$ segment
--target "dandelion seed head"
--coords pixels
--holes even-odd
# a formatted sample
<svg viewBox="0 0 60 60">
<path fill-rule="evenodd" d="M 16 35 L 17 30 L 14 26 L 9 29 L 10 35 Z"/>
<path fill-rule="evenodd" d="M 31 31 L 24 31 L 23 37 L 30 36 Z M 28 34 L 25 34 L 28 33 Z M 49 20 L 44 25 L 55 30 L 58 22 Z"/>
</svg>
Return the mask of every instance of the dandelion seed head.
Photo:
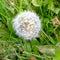
<svg viewBox="0 0 60 60">
<path fill-rule="evenodd" d="M 22 37 L 27 40 L 30 40 L 38 36 L 39 32 L 41 29 L 41 22 L 39 18 L 36 14 L 36 13 L 29 11 L 26 11 L 22 12 L 15 17 L 12 22 L 12 25 L 16 33 L 19 37 Z"/>
</svg>

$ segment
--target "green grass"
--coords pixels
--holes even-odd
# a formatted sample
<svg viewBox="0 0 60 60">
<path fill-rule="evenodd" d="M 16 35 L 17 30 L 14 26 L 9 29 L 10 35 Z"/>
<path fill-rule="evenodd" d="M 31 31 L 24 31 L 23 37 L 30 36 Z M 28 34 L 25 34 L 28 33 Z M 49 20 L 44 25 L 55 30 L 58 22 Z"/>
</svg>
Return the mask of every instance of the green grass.
<svg viewBox="0 0 60 60">
<path fill-rule="evenodd" d="M 58 59 L 60 60 L 59 53 L 60 55 L 60 49 L 59 51 L 60 47 L 58 50 L 56 46 L 57 43 L 59 47 L 59 44 L 58 44 L 60 41 L 60 25 L 56 26 L 56 25 L 54 26 L 51 20 L 56 16 L 60 22 L 60 0 L 33 0 L 35 1 L 31 0 L 0 0 L 0 60 L 29 60 L 30 57 L 33 57 L 37 60 L 47 60 L 52 59 L 50 60 L 54 59 L 52 60 L 58 60 Z M 40 18 L 42 26 L 42 28 L 38 37 L 33 40 L 29 41 L 24 40 L 23 38 L 18 38 L 20 37 L 16 36 L 14 30 L 13 30 L 11 22 L 16 15 L 21 12 L 25 10 L 27 10 L 34 11 Z M 52 49 L 54 48 L 57 52 L 56 53 L 54 56 L 51 56 L 43 53 L 41 54 L 40 50 L 35 46 L 39 46 L 39 48 L 42 44 L 42 50 L 44 47 L 44 45 L 48 45 L 48 46 L 52 45 L 53 46 Z M 49 52 L 48 50 L 47 52 Z M 11 4 L 12 3 L 14 4 Z"/>
</svg>

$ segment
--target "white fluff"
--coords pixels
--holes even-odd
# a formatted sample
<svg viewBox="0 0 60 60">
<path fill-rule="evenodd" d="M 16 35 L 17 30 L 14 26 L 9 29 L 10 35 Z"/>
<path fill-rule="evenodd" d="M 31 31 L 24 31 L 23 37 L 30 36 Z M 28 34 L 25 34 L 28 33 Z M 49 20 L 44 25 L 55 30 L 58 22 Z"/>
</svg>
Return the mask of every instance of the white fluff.
<svg viewBox="0 0 60 60">
<path fill-rule="evenodd" d="M 19 37 L 22 37 L 27 40 L 31 40 L 36 37 L 38 36 L 39 32 L 41 29 L 41 22 L 39 18 L 34 12 L 29 11 L 25 11 L 20 13 L 13 19 L 12 24 L 12 25 L 16 33 Z"/>
</svg>

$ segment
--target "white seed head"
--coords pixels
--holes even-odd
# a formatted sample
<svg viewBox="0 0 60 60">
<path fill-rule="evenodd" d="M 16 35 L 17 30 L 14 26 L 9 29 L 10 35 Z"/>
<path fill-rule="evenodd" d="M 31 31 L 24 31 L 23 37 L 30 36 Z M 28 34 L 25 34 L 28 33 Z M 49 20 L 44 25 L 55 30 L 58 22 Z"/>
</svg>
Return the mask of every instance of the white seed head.
<svg viewBox="0 0 60 60">
<path fill-rule="evenodd" d="M 30 40 L 38 36 L 38 34 L 41 29 L 41 22 L 39 18 L 34 12 L 29 11 L 25 11 L 23 12 L 22 12 L 15 17 L 12 22 L 12 25 L 14 29 L 15 30 L 17 35 L 20 37 L 22 37 L 27 40 Z"/>
</svg>

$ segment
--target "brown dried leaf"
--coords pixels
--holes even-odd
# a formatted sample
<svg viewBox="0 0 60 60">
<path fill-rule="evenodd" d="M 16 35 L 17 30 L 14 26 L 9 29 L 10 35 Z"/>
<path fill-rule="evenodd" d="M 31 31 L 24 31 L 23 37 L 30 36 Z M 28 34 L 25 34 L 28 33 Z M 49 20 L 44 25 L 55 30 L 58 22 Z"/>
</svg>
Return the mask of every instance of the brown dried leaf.
<svg viewBox="0 0 60 60">
<path fill-rule="evenodd" d="M 31 57 L 27 60 L 35 60 L 35 58 L 33 57 Z"/>
<path fill-rule="evenodd" d="M 55 26 L 59 25 L 60 21 L 59 22 L 58 17 L 55 16 L 52 20 L 53 25 Z"/>
</svg>

